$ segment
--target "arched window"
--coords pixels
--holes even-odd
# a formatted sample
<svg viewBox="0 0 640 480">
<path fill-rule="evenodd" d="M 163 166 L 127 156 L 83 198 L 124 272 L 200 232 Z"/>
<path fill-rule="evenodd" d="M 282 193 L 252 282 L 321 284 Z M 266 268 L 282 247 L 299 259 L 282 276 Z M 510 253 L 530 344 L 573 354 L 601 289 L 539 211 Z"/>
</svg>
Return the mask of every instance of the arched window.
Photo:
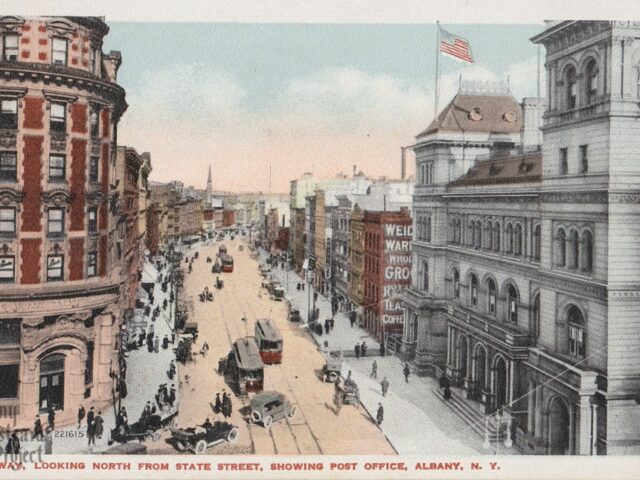
<svg viewBox="0 0 640 480">
<path fill-rule="evenodd" d="M 474 236 L 475 222 L 471 220 L 468 222 L 467 241 L 467 246 L 472 247 L 474 244 Z"/>
<path fill-rule="evenodd" d="M 585 89 L 586 103 L 591 104 L 595 102 L 597 97 L 598 85 L 598 74 L 599 72 L 597 64 L 595 60 L 591 59 L 588 63 L 585 70 Z"/>
<path fill-rule="evenodd" d="M 427 260 L 422 262 L 421 275 L 421 285 L 422 289 L 426 292 L 429 291 L 429 272 Z"/>
<path fill-rule="evenodd" d="M 571 65 L 566 71 L 565 77 L 566 95 L 566 110 L 576 109 L 577 99 L 577 93 L 576 72 L 575 68 Z"/>
<path fill-rule="evenodd" d="M 493 224 L 490 220 L 486 225 L 485 230 L 485 237 L 486 247 L 489 251 L 493 249 Z"/>
<path fill-rule="evenodd" d="M 458 269 L 454 269 L 453 272 L 453 296 L 456 300 L 460 298 L 460 277 Z"/>
<path fill-rule="evenodd" d="M 487 279 L 487 298 L 488 312 L 493 315 L 497 314 L 496 313 L 496 283 L 491 279 Z"/>
<path fill-rule="evenodd" d="M 579 250 L 579 242 L 578 233 L 576 229 L 572 229 L 569 234 L 568 257 L 568 266 L 571 268 L 576 269 L 578 268 Z"/>
<path fill-rule="evenodd" d="M 592 271 L 593 265 L 593 238 L 592 234 L 589 230 L 585 230 L 582 235 L 581 245 L 582 249 L 582 259 L 581 257 L 582 265 L 581 270 L 587 272 Z"/>
<path fill-rule="evenodd" d="M 573 356 L 581 358 L 585 356 L 585 334 L 584 330 L 585 324 L 584 318 L 579 308 L 572 304 L 567 311 L 567 319 L 569 331 L 568 344 L 569 353 Z"/>
<path fill-rule="evenodd" d="M 473 273 L 470 278 L 470 304 L 475 307 L 477 306 L 478 294 L 478 283 L 477 278 Z"/>
<path fill-rule="evenodd" d="M 555 252 L 556 266 L 564 267 L 566 264 L 566 235 L 564 230 L 562 228 L 558 230 L 556 238 L 556 250 Z"/>
<path fill-rule="evenodd" d="M 530 329 L 530 333 L 534 340 L 534 344 L 536 343 L 539 336 L 540 330 L 539 332 L 540 326 L 540 296 L 541 295 L 537 294 L 534 299 L 533 305 L 531 310 L 532 314 L 531 319 L 532 323 Z"/>
<path fill-rule="evenodd" d="M 506 248 L 506 252 L 510 254 L 513 253 L 513 228 L 512 226 L 509 222 L 506 226 L 505 236 Z"/>
<path fill-rule="evenodd" d="M 533 237 L 533 246 L 534 260 L 540 260 L 540 254 L 541 248 L 540 244 L 541 238 L 541 234 L 540 225 L 536 225 L 534 228 Z"/>
<path fill-rule="evenodd" d="M 474 248 L 476 249 L 480 249 L 482 245 L 482 229 L 481 222 L 482 221 L 478 220 L 474 223 Z"/>
<path fill-rule="evenodd" d="M 493 250 L 495 251 L 499 251 L 500 249 L 500 224 L 499 222 L 495 222 L 493 226 Z"/>
<path fill-rule="evenodd" d="M 516 224 L 515 228 L 514 229 L 514 254 L 518 256 L 522 254 L 522 229 L 520 224 Z"/>
<path fill-rule="evenodd" d="M 512 323 L 517 323 L 518 317 L 518 308 L 517 304 L 518 300 L 518 295 L 516 290 L 513 285 L 509 285 L 507 291 L 507 300 L 508 316 L 508 320 Z"/>
</svg>

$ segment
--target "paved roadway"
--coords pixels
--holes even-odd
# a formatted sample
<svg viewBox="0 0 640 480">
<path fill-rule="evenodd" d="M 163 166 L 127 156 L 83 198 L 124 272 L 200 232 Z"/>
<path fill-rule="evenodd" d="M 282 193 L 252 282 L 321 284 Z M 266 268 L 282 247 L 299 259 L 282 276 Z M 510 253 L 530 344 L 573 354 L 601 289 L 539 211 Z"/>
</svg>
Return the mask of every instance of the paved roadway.
<svg viewBox="0 0 640 480">
<path fill-rule="evenodd" d="M 234 445 L 222 444 L 207 450 L 209 454 L 257 453 L 262 454 L 396 454 L 378 427 L 361 406 L 343 406 L 339 416 L 335 414 L 332 401 L 333 385 L 324 383 L 316 376 L 324 363 L 324 358 L 305 330 L 287 320 L 286 303 L 270 300 L 267 293 L 261 286 L 262 279 L 258 270 L 258 262 L 250 257 L 250 252 L 245 242 L 238 237 L 233 241 L 228 240 L 224 242 L 235 261 L 234 273 L 217 274 L 225 281 L 222 291 L 215 290 L 214 302 L 200 302 L 197 296 L 206 285 L 212 290 L 216 275 L 210 272 L 212 264 L 206 262 L 207 255 L 214 258 L 219 244 L 198 248 L 199 258 L 193 262 L 193 272 L 185 275 L 185 295 L 193 301 L 193 312 L 189 320 L 198 322 L 200 334 L 195 349 L 199 350 L 205 340 L 211 347 L 206 357 L 197 356 L 195 361 L 179 369 L 183 389 L 178 420 L 180 426 L 185 427 L 204 422 L 205 418 L 215 419 L 211 406 L 217 392 L 227 387 L 222 376 L 217 373 L 218 359 L 228 353 L 231 342 L 248 334 L 252 336 L 256 318 L 270 317 L 280 330 L 284 340 L 284 358 L 282 364 L 266 366 L 265 371 L 265 389 L 280 391 L 298 407 L 294 418 L 274 423 L 270 431 L 258 425 L 247 424 L 237 410 L 248 402 L 233 396 L 233 413 L 231 421 L 240 427 L 240 440 Z M 238 245 L 245 245 L 244 251 L 238 251 Z M 161 453 L 171 453 L 163 448 Z"/>
</svg>

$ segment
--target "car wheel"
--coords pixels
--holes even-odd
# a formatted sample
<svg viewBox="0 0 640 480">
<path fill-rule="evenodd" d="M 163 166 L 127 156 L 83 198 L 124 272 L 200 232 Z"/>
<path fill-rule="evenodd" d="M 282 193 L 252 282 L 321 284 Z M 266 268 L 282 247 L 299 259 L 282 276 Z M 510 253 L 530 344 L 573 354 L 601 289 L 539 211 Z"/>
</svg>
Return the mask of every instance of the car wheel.
<svg viewBox="0 0 640 480">
<path fill-rule="evenodd" d="M 151 436 L 152 442 L 156 443 L 160 440 L 161 436 L 160 432 L 158 431 L 154 432 L 153 433 Z"/>
<path fill-rule="evenodd" d="M 201 455 L 205 453 L 207 447 L 207 443 L 205 440 L 202 440 L 198 441 L 195 447 L 195 453 L 199 455 Z"/>
<path fill-rule="evenodd" d="M 175 446 L 178 451 L 180 452 L 184 452 L 187 450 L 186 445 L 181 441 L 179 440 L 175 442 Z"/>
<path fill-rule="evenodd" d="M 254 423 L 259 423 L 261 420 L 261 414 L 257 411 L 253 410 L 251 414 L 251 419 L 253 422 Z"/>
<path fill-rule="evenodd" d="M 269 429 L 271 426 L 273 422 L 273 420 L 271 416 L 265 416 L 263 419 L 263 424 L 265 428 Z"/>
<path fill-rule="evenodd" d="M 237 428 L 232 428 L 227 434 L 226 440 L 230 443 L 232 443 L 232 444 L 237 442 L 239 436 L 239 432 Z"/>
<path fill-rule="evenodd" d="M 297 406 L 293 405 L 289 408 L 288 415 L 289 417 L 293 417 L 295 415 L 296 411 L 296 407 Z"/>
<path fill-rule="evenodd" d="M 333 383 L 335 383 L 338 379 L 338 374 L 335 372 L 331 372 L 329 375 L 329 381 Z"/>
</svg>

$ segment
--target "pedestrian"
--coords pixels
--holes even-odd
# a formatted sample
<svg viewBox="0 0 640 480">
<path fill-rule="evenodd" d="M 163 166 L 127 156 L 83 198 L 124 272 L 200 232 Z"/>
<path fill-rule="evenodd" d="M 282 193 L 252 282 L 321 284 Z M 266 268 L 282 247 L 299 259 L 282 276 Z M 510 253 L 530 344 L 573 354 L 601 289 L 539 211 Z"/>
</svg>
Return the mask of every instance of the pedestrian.
<svg viewBox="0 0 640 480">
<path fill-rule="evenodd" d="M 95 426 L 94 429 L 95 436 L 99 439 L 103 438 L 102 437 L 104 426 L 103 428 L 104 420 L 102 416 L 101 411 L 100 410 L 95 418 L 94 423 Z"/>
<path fill-rule="evenodd" d="M 169 340 L 167 335 L 165 335 L 162 342 L 162 348 L 166 350 L 168 348 Z"/>
<path fill-rule="evenodd" d="M 439 379 L 439 385 L 440 389 L 444 389 L 449 383 L 449 381 L 445 373 L 443 372 Z"/>
<path fill-rule="evenodd" d="M 304 281 L 301 285 L 302 291 L 306 290 L 305 289 L 305 285 Z"/>
<path fill-rule="evenodd" d="M 54 430 L 55 426 L 55 412 L 52 407 L 51 403 L 50 402 L 47 408 L 48 418 L 48 425 L 50 429 L 50 430 Z"/>
<path fill-rule="evenodd" d="M 351 328 L 353 328 L 356 318 L 356 313 L 357 312 L 353 311 L 350 313 L 350 317 L 349 317 Z"/>
<path fill-rule="evenodd" d="M 86 412 L 84 406 L 81 405 L 78 411 L 77 417 L 78 421 L 78 427 L 76 428 L 80 429 L 81 427 L 81 423 L 85 416 Z"/>
<path fill-rule="evenodd" d="M 40 419 L 39 415 L 36 415 L 34 424 L 34 428 L 32 440 L 35 439 L 41 440 L 43 437 L 43 430 L 42 423 Z"/>
<path fill-rule="evenodd" d="M 95 445 L 95 423 L 93 419 L 90 423 L 88 419 L 87 420 L 87 433 L 86 431 L 87 436 L 88 446 L 90 447 L 93 442 L 94 447 Z"/>
<path fill-rule="evenodd" d="M 225 389 L 223 389 L 222 394 L 221 401 L 222 399 L 221 410 L 221 412 L 224 407 L 224 405 L 227 400 L 227 394 Z"/>
<path fill-rule="evenodd" d="M 95 418 L 95 412 L 94 407 L 91 407 L 88 413 L 87 414 L 87 424 L 92 423 L 94 423 L 93 422 Z"/>
<path fill-rule="evenodd" d="M 141 332 L 139 335 L 138 340 L 138 348 L 141 348 L 144 343 L 146 337 L 145 332 Z"/>
<path fill-rule="evenodd" d="M 335 412 L 336 415 L 339 415 L 343 402 L 343 395 L 339 388 L 338 383 L 336 383 L 335 386 L 334 396 Z"/>
<path fill-rule="evenodd" d="M 389 385 L 389 381 L 388 381 L 386 376 L 384 376 L 382 381 L 381 382 L 381 386 L 383 398 L 384 396 L 385 398 L 388 391 Z"/>
<path fill-rule="evenodd" d="M 5 453 L 11 455 L 18 455 L 20 452 L 20 443 L 19 439 L 15 430 L 14 430 L 8 439 L 5 448 Z"/>
<path fill-rule="evenodd" d="M 451 392 L 450 387 L 448 384 L 444 386 L 444 391 L 443 395 L 445 400 L 449 400 L 451 397 Z"/>
<path fill-rule="evenodd" d="M 408 364 L 405 364 L 403 371 L 403 372 L 405 379 L 406 383 L 408 383 L 408 379 L 410 374 L 410 370 Z"/>
<path fill-rule="evenodd" d="M 354 348 L 355 352 L 356 359 L 359 359 L 360 355 L 360 344 L 356 344 Z"/>
<path fill-rule="evenodd" d="M 372 364 L 372 368 L 370 376 L 372 378 L 377 379 L 377 363 L 375 359 Z"/>
<path fill-rule="evenodd" d="M 335 320 L 332 316 L 329 321 L 330 325 L 330 330 L 331 332 L 334 328 L 335 324 Z"/>
<path fill-rule="evenodd" d="M 154 340 L 154 352 L 157 353 L 159 352 L 159 338 L 157 335 Z"/>
<path fill-rule="evenodd" d="M 168 395 L 168 402 L 171 408 L 173 408 L 176 397 L 176 389 L 174 384 L 172 384 Z"/>
<path fill-rule="evenodd" d="M 365 357 L 366 355 L 367 348 L 366 341 L 363 341 L 361 347 L 361 353 L 362 357 Z"/>
<path fill-rule="evenodd" d="M 379 403 L 378 406 L 376 418 L 378 425 L 379 425 L 382 423 L 383 419 L 384 411 L 383 407 L 381 403 Z"/>
<path fill-rule="evenodd" d="M 325 334 L 329 334 L 330 324 L 328 319 L 325 319 L 324 325 L 325 333 Z"/>
<path fill-rule="evenodd" d="M 380 344 L 379 351 L 380 349 L 380 356 L 383 357 L 385 356 L 385 348 L 384 339 Z"/>
<path fill-rule="evenodd" d="M 232 413 L 232 405 L 231 398 L 232 397 L 228 396 L 223 400 L 222 408 L 224 417 L 226 418 L 231 417 Z"/>
<path fill-rule="evenodd" d="M 214 403 L 214 408 L 213 406 L 214 413 L 219 414 L 221 411 L 222 407 L 222 403 L 220 398 L 220 394 L 219 391 L 216 395 Z"/>
</svg>

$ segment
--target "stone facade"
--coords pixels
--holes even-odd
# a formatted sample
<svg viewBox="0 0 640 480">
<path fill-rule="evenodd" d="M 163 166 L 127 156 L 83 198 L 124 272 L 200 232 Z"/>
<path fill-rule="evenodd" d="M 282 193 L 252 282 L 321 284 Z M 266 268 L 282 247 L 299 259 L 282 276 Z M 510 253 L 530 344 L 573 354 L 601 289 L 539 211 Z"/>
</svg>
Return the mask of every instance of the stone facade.
<svg viewBox="0 0 640 480">
<path fill-rule="evenodd" d="M 633 334 L 640 327 L 640 299 L 637 276 L 640 174 L 635 157 L 639 149 L 637 72 L 640 67 L 640 25 L 636 22 L 578 22 L 552 22 L 532 41 L 545 45 L 548 84 L 541 153 L 526 143 L 537 137 L 523 131 L 538 121 L 526 121 L 537 102 L 525 101 L 520 108 L 503 96 L 483 105 L 471 95 L 468 99 L 469 120 L 478 128 L 463 137 L 457 129 L 445 128 L 444 113 L 417 139 L 416 160 L 419 174 L 414 197 L 414 274 L 411 288 L 405 292 L 404 352 L 422 372 L 446 372 L 469 400 L 482 403 L 488 413 L 500 409 L 512 420 L 515 443 L 526 453 L 569 454 L 631 454 L 640 451 L 640 414 L 637 369 L 640 336 Z M 522 123 L 520 134 L 500 122 L 483 131 L 482 122 L 486 117 Z"/>
</svg>

